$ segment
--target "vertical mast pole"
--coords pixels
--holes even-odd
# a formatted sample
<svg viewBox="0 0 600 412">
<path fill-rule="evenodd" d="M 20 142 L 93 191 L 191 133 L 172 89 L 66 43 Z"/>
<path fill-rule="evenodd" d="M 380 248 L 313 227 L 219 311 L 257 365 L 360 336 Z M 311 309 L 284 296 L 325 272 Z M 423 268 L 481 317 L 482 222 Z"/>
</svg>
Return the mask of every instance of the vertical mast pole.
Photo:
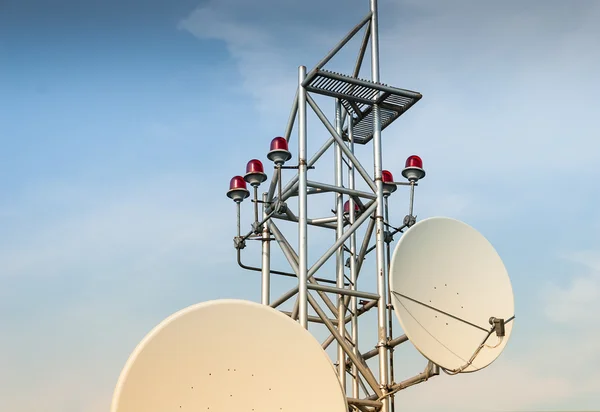
<svg viewBox="0 0 600 412">
<path fill-rule="evenodd" d="M 307 247 L 307 145 L 306 90 L 302 84 L 306 76 L 306 66 L 300 66 L 298 72 L 298 174 L 299 178 L 298 195 L 298 227 L 299 269 L 298 278 L 299 290 L 298 294 L 299 304 L 299 321 L 302 327 L 308 328 L 308 301 L 307 276 L 308 270 Z"/>
<path fill-rule="evenodd" d="M 379 296 L 378 309 L 378 335 L 379 369 L 379 380 L 381 389 L 384 395 L 388 392 L 388 355 L 386 343 L 387 336 L 386 285 L 384 229 L 383 221 L 384 217 L 384 204 L 382 180 L 382 153 L 380 108 L 376 103 L 373 107 L 373 139 L 374 173 L 377 200 L 376 215 L 376 264 L 377 292 Z M 379 82 L 379 53 L 378 20 L 377 0 L 370 0 L 371 15 L 371 74 L 373 82 Z M 383 397 L 381 412 L 389 412 L 389 397 Z"/>
</svg>

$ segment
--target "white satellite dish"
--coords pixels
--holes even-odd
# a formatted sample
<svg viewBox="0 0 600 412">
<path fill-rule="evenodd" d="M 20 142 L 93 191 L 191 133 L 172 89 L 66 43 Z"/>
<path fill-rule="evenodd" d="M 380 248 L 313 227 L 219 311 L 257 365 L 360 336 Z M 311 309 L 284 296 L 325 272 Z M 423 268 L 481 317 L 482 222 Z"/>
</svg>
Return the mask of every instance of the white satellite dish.
<svg viewBox="0 0 600 412">
<path fill-rule="evenodd" d="M 312 335 L 289 317 L 270 307 L 247 301 L 233 300 L 217 300 L 193 305 L 170 316 L 153 329 L 140 343 L 129 358 L 120 376 L 113 396 L 111 412 L 162 412 L 166 411 L 251 412 L 297 412 L 312 411 L 347 412 L 346 398 L 330 359 Z M 316 392 L 309 388 L 320 388 Z"/>
<path fill-rule="evenodd" d="M 396 247 L 390 264 L 390 285 L 394 310 L 405 333 L 414 346 L 427 358 L 450 373 L 471 372 L 484 368 L 493 362 L 503 350 L 511 334 L 514 316 L 514 300 L 510 280 L 501 259 L 491 244 L 477 231 L 465 223 L 450 218 L 436 217 L 418 222 L 403 235 Z"/>
</svg>

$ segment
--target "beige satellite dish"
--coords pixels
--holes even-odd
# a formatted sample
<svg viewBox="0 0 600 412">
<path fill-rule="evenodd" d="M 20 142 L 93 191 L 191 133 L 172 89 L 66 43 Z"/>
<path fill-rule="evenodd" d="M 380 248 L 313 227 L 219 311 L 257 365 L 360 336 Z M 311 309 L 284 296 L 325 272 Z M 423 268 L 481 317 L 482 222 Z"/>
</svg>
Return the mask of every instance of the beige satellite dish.
<svg viewBox="0 0 600 412">
<path fill-rule="evenodd" d="M 509 277 L 501 259 L 491 244 L 478 232 L 467 224 L 450 218 L 436 217 L 418 222 L 403 235 L 396 247 L 390 266 L 390 285 L 394 310 L 404 331 L 412 344 L 427 358 L 450 373 L 471 372 L 484 368 L 494 361 L 503 350 L 511 334 L 514 316 L 514 299 Z"/>
<path fill-rule="evenodd" d="M 129 358 L 120 376 L 113 396 L 111 412 L 155 412 L 178 411 L 241 412 L 347 412 L 346 398 L 330 359 L 312 335 L 289 317 L 270 307 L 247 301 L 233 300 L 218 300 L 193 305 L 170 316 L 153 329 L 140 343 Z"/>
</svg>

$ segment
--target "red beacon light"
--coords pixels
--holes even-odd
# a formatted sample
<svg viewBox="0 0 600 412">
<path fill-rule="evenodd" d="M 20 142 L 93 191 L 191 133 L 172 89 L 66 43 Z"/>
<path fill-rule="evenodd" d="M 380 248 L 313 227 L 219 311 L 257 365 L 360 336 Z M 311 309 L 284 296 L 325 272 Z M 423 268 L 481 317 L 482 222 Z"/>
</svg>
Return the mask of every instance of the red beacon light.
<svg viewBox="0 0 600 412">
<path fill-rule="evenodd" d="M 256 159 L 251 159 L 247 164 L 246 169 L 246 173 L 243 179 L 252 186 L 257 187 L 267 179 L 267 175 L 264 172 L 263 164 L 260 160 Z"/>
<path fill-rule="evenodd" d="M 246 182 L 242 176 L 234 176 L 230 182 L 230 188 L 227 193 L 227 196 L 233 200 L 237 203 L 239 203 L 249 196 L 249 192 L 247 188 Z"/>
<path fill-rule="evenodd" d="M 425 177 L 425 172 L 423 168 L 423 164 L 422 160 L 419 156 L 415 155 L 411 155 L 406 159 L 405 167 L 402 172 L 402 175 L 411 182 L 415 182 Z"/>
<path fill-rule="evenodd" d="M 394 183 L 394 179 L 392 173 L 386 170 L 383 170 L 382 172 L 383 192 L 384 196 L 388 196 L 392 193 L 396 191 L 397 187 L 398 186 Z"/>
<path fill-rule="evenodd" d="M 344 203 L 343 207 L 343 211 L 346 215 L 347 214 L 349 213 L 350 205 L 350 201 L 348 200 Z M 355 212 L 359 212 L 360 210 L 359 204 L 355 202 Z"/>
<path fill-rule="evenodd" d="M 271 141 L 270 150 L 268 154 L 267 153 L 267 158 L 272 161 L 277 165 L 282 165 L 292 157 L 292 156 L 288 149 L 288 143 L 286 139 L 282 137 L 276 137 Z"/>
</svg>

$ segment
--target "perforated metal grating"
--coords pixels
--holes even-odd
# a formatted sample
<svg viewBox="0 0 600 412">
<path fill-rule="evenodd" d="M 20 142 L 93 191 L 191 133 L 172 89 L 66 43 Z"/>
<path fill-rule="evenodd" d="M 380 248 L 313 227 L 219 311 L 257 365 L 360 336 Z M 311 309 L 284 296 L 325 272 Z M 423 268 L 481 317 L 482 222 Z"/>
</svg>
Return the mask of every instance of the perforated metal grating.
<svg viewBox="0 0 600 412">
<path fill-rule="evenodd" d="M 337 98 L 339 98 L 346 109 L 352 116 L 353 138 L 355 143 L 364 144 L 370 141 L 373 136 L 373 105 L 378 104 L 380 108 L 381 129 L 383 130 L 418 101 L 423 97 L 420 93 L 393 87 L 324 70 L 316 70 L 307 76 L 304 85 L 308 91 Z M 343 130 L 343 137 L 348 140 L 348 132 L 347 127 Z"/>
</svg>

